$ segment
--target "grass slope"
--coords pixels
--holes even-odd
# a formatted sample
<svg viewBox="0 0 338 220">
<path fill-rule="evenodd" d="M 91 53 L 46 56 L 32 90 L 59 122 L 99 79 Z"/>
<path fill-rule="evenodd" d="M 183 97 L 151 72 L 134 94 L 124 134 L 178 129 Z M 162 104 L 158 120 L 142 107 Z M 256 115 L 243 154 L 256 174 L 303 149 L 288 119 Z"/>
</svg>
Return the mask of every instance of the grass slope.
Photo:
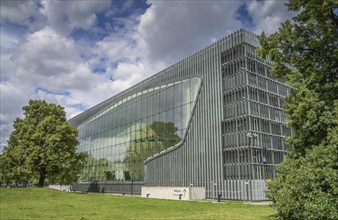
<svg viewBox="0 0 338 220">
<path fill-rule="evenodd" d="M 40 189 L 32 188 L 28 189 L 8 188 L 0 188 L 0 220 L 11 219 L 113 219 L 270 219 L 276 212 L 268 206 L 262 205 L 247 205 L 240 202 L 227 202 L 217 203 L 189 201 L 180 201 L 148 199 L 138 197 L 105 195 L 97 194 L 83 194 L 60 192 L 47 189 Z"/>
</svg>

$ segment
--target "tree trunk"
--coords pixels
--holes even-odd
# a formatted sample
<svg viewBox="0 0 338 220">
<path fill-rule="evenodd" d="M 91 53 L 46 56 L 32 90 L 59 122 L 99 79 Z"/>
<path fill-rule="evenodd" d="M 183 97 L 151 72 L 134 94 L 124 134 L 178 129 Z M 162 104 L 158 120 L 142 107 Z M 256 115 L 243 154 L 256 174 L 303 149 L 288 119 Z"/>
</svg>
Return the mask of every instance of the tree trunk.
<svg viewBox="0 0 338 220">
<path fill-rule="evenodd" d="M 39 180 L 38 187 L 44 187 L 44 184 L 46 175 L 45 171 L 40 171 L 40 175 Z"/>
</svg>

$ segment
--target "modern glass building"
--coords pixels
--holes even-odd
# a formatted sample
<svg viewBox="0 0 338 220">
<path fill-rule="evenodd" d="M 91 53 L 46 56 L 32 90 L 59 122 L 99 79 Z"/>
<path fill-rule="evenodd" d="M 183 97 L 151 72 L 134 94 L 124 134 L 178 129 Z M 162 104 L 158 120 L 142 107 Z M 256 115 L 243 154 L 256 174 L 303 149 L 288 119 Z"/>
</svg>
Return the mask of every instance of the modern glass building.
<svg viewBox="0 0 338 220">
<path fill-rule="evenodd" d="M 77 184 L 73 185 L 80 190 L 130 193 L 128 192 L 140 193 L 140 186 L 188 186 L 205 187 L 209 199 L 221 193 L 223 199 L 252 200 L 265 200 L 266 180 L 275 178 L 275 166 L 282 161 L 289 147 L 283 140 L 284 135 L 290 135 L 291 131 L 286 125 L 286 116 L 282 109 L 285 97 L 289 94 L 290 88 L 270 74 L 272 62 L 258 57 L 255 49 L 259 44 L 256 35 L 246 30 L 241 29 L 156 74 L 125 91 L 70 119 L 70 123 L 78 127 L 80 144 L 77 151 L 88 152 L 90 156 Z"/>
</svg>

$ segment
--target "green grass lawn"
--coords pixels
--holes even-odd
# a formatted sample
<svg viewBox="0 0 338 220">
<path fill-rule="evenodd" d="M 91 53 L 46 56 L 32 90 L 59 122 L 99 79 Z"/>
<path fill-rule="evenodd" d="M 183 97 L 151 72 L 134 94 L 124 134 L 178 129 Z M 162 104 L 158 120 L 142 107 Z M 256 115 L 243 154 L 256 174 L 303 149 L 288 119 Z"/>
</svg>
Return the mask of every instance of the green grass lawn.
<svg viewBox="0 0 338 220">
<path fill-rule="evenodd" d="M 84 194 L 61 192 L 47 189 L 27 188 L 0 188 L 0 220 L 11 219 L 29 219 L 33 218 L 38 219 L 271 219 L 275 212 L 272 208 L 266 205 L 250 205 L 239 202 L 227 201 L 219 203 L 214 203 L 206 201 L 177 201 L 169 200 L 149 199 L 138 197 L 95 194 Z"/>
</svg>

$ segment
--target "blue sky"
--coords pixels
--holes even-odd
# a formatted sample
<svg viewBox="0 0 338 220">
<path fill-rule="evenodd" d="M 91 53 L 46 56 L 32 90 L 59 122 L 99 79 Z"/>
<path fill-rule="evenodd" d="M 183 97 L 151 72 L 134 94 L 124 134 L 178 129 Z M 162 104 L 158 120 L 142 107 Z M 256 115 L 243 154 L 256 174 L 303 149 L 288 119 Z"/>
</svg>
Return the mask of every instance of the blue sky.
<svg viewBox="0 0 338 220">
<path fill-rule="evenodd" d="M 281 23 L 292 16 L 286 9 L 282 0 L 270 1 L 257 0 L 225 1 L 218 0 L 196 1 L 150 1 L 134 0 L 119 1 L 102 0 L 64 1 L 26 0 L 22 1 L 12 0 L 1 0 L 0 23 L 1 27 L 0 94 L 1 99 L 0 124 L 0 151 L 6 143 L 12 128 L 12 122 L 17 117 L 22 117 L 22 107 L 27 104 L 29 99 L 42 99 L 65 106 L 68 119 L 116 94 L 179 60 L 240 28 L 244 27 L 259 34 L 263 31 L 269 34 L 275 32 Z"/>
</svg>

